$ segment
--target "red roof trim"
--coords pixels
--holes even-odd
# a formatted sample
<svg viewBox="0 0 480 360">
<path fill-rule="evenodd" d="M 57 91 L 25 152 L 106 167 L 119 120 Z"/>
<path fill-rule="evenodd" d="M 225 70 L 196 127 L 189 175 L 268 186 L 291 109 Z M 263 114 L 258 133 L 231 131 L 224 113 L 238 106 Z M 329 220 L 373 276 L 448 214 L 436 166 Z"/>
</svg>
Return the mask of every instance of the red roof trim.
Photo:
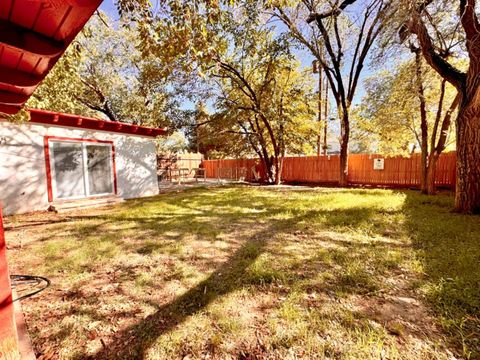
<svg viewBox="0 0 480 360">
<path fill-rule="evenodd" d="M 7 105 L 0 103 L 0 113 L 6 114 L 9 115 L 13 115 L 17 113 L 20 109 L 20 107 L 13 106 Z M 0 115 L 1 117 L 1 114 Z"/>
<path fill-rule="evenodd" d="M 103 0 L 0 0 L 0 75 L 0 112 L 6 114 L 14 114 L 18 112 L 72 41 L 98 7 Z"/>
<path fill-rule="evenodd" d="M 166 134 L 166 129 L 160 128 L 153 128 L 129 124 L 91 118 L 76 115 L 59 113 L 45 110 L 33 109 L 29 109 L 31 119 L 30 122 L 48 125 L 78 128 L 85 129 L 118 133 L 141 136 L 154 137 L 160 136 Z"/>
</svg>

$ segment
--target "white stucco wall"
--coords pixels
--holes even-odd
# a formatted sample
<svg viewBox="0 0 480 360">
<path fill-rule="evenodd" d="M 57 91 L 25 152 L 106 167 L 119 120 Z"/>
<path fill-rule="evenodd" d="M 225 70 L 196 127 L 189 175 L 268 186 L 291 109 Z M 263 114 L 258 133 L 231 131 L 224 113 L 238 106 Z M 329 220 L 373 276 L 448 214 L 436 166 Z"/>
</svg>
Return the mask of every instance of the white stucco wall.
<svg viewBox="0 0 480 360">
<path fill-rule="evenodd" d="M 18 125 L 10 123 L 0 119 L 0 200 L 3 204 L 5 214 L 20 213 L 39 210 L 45 210 L 48 206 L 47 182 L 44 149 L 44 136 L 55 136 L 73 138 L 80 138 L 113 141 L 115 148 L 115 155 L 118 195 L 126 199 L 158 194 L 155 144 L 153 139 L 145 137 L 82 129 L 51 126 L 29 123 Z"/>
</svg>

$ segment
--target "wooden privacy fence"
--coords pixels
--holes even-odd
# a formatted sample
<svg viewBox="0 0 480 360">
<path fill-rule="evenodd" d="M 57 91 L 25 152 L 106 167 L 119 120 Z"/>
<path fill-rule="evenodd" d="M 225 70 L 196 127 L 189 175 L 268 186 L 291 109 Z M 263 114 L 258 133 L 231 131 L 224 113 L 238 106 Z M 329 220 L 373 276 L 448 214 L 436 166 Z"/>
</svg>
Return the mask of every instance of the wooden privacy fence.
<svg viewBox="0 0 480 360">
<path fill-rule="evenodd" d="M 160 180 L 169 179 L 171 174 L 177 174 L 182 171 L 182 176 L 187 177 L 193 178 L 196 173 L 194 170 L 199 168 L 202 162 L 203 155 L 199 153 L 186 153 L 184 154 L 177 154 L 161 156 L 157 156 L 157 167 L 159 178 Z"/>
<path fill-rule="evenodd" d="M 353 185 L 363 185 L 397 187 L 416 187 L 420 185 L 421 169 L 421 158 L 419 154 L 415 154 L 410 157 L 385 157 L 373 154 L 350 154 L 348 164 L 348 175 L 349 183 Z M 327 156 L 286 157 L 283 164 L 282 181 L 289 183 L 339 183 L 340 160 L 338 155 Z M 229 159 L 225 160 L 204 160 L 201 166 L 205 168 L 207 178 L 222 178 L 222 174 L 239 172 L 239 169 L 246 169 L 245 181 L 265 180 L 265 168 L 259 159 Z M 443 153 L 437 162 L 436 181 L 437 186 L 453 188 L 455 184 L 455 172 L 456 152 Z M 383 169 L 374 169 L 375 159 L 383 159 Z M 224 169 L 231 169 L 230 173 Z M 258 180 L 255 174 L 259 176 Z"/>
<path fill-rule="evenodd" d="M 244 181 L 257 181 L 258 179 L 263 180 L 266 178 L 266 173 L 264 167 L 259 159 L 224 159 L 220 160 L 204 160 L 201 165 L 206 171 L 206 178 L 217 178 L 239 180 L 238 178 L 229 177 L 228 174 L 240 174 L 244 175 Z M 233 169 L 229 172 L 225 169 Z"/>
</svg>

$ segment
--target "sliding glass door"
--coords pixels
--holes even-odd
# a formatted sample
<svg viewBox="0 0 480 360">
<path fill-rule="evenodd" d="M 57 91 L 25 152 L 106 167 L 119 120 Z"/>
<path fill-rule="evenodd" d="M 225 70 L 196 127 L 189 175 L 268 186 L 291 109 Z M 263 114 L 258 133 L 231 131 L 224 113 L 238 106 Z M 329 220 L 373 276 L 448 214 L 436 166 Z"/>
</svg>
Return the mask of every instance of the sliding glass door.
<svg viewBox="0 0 480 360">
<path fill-rule="evenodd" d="M 108 143 L 103 143 L 63 141 L 49 141 L 52 176 L 52 185 L 54 198 L 63 199 L 71 199 L 92 196 L 106 195 L 114 193 L 114 182 L 112 149 L 112 145 Z"/>
<path fill-rule="evenodd" d="M 87 173 L 88 177 L 88 186 L 90 195 L 110 194 L 113 193 L 112 171 L 111 160 L 112 162 L 111 151 L 111 147 L 102 145 L 86 145 L 87 161 L 87 165 L 88 169 Z"/>
<path fill-rule="evenodd" d="M 84 176 L 83 151 L 81 143 L 55 142 L 51 147 L 53 154 L 52 158 L 54 165 L 54 180 L 56 187 L 56 197 L 61 198 L 85 197 L 86 193 L 85 191 Z"/>
</svg>

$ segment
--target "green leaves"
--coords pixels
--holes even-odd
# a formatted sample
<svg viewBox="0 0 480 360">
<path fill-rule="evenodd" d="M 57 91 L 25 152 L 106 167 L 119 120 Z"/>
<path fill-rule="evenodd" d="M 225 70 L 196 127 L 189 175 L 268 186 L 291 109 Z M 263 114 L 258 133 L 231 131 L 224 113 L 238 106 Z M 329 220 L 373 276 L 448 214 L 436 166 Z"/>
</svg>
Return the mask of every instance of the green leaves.
<svg viewBox="0 0 480 360">
<path fill-rule="evenodd" d="M 355 109 L 354 121 L 357 128 L 354 132 L 354 137 L 359 142 L 365 141 L 376 146 L 376 151 L 389 155 L 407 154 L 414 148 L 419 149 L 420 125 L 420 108 L 414 74 L 415 70 L 413 61 L 408 60 L 399 64 L 396 71 L 380 71 L 365 81 L 366 93 L 361 104 Z M 423 66 L 425 99 L 427 104 L 427 118 L 430 131 L 433 127 L 438 107 L 441 79 L 430 67 Z M 457 93 L 452 86 L 448 84 L 442 113 L 445 113 Z"/>
<path fill-rule="evenodd" d="M 138 46 L 146 35 L 154 44 L 155 37 L 150 38 L 151 33 L 142 33 L 148 27 L 123 26 L 110 20 L 106 14 L 100 13 L 92 18 L 82 32 L 68 49 L 29 102 L 28 106 L 42 108 L 81 115 L 105 118 L 116 121 L 163 127 L 170 127 L 172 115 L 178 108 L 167 87 L 170 85 L 168 76 L 172 71 L 169 65 L 161 62 L 153 57 L 143 56 Z"/>
</svg>

